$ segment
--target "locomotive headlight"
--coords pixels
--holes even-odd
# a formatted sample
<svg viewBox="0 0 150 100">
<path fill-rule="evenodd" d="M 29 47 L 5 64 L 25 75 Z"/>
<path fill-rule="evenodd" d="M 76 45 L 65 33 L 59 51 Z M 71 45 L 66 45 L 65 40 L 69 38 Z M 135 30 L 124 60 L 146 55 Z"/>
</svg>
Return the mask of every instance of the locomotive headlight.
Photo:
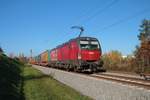
<svg viewBox="0 0 150 100">
<path fill-rule="evenodd" d="M 89 54 L 94 54 L 94 52 L 89 52 Z"/>
<path fill-rule="evenodd" d="M 78 57 L 79 61 L 81 58 L 81 54 L 79 52 Z"/>
</svg>

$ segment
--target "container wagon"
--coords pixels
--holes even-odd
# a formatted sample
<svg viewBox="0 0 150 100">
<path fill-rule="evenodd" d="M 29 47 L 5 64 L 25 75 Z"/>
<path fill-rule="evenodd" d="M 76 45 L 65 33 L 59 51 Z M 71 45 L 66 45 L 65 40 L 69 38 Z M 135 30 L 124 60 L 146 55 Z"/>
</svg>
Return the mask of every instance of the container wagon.
<svg viewBox="0 0 150 100">
<path fill-rule="evenodd" d="M 46 51 L 40 54 L 38 58 L 39 58 L 40 62 L 39 60 L 40 65 L 44 66 L 48 66 L 48 62 L 50 62 L 50 54 L 49 50 L 46 50 Z"/>
</svg>

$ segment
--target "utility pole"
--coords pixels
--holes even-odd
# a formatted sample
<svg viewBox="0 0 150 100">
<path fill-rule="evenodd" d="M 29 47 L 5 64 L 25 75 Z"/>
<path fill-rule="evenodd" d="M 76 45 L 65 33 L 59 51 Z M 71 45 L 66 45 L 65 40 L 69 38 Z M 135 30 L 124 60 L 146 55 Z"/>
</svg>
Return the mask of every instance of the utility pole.
<svg viewBox="0 0 150 100">
<path fill-rule="evenodd" d="M 33 55 L 31 54 L 33 53 L 32 50 L 31 48 L 30 53 L 31 60 Z"/>
</svg>

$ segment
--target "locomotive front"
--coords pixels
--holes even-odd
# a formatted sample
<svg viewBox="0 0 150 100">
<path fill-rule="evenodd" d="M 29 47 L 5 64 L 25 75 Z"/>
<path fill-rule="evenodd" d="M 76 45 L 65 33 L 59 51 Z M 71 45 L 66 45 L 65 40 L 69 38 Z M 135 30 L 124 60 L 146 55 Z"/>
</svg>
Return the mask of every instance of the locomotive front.
<svg viewBox="0 0 150 100">
<path fill-rule="evenodd" d="M 81 70 L 84 71 L 96 72 L 101 70 L 102 66 L 102 64 L 100 60 L 102 52 L 101 51 L 101 47 L 99 42 L 96 38 L 88 37 L 80 37 L 79 39 L 78 37 L 78 42 L 79 48 L 78 57 L 79 65 Z"/>
</svg>

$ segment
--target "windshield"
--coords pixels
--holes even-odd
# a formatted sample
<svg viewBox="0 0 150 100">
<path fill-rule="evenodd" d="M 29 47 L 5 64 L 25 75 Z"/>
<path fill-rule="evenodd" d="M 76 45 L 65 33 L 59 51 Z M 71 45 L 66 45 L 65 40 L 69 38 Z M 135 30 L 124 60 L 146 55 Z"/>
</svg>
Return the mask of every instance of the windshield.
<svg viewBox="0 0 150 100">
<path fill-rule="evenodd" d="M 99 49 L 99 45 L 98 41 L 82 41 L 84 40 L 80 41 L 80 45 L 81 49 L 94 50 Z"/>
</svg>

